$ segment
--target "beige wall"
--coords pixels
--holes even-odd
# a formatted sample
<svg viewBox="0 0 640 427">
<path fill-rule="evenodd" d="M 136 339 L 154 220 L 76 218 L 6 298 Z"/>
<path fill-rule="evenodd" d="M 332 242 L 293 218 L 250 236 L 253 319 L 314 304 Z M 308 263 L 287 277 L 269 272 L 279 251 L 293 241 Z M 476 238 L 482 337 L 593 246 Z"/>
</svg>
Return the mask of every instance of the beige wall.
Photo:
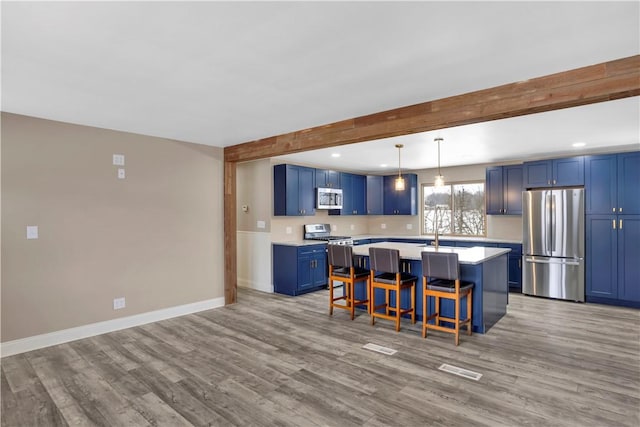
<svg viewBox="0 0 640 427">
<path fill-rule="evenodd" d="M 223 296 L 223 151 L 218 148 L 2 113 L 2 301 L 2 342 Z M 126 180 L 117 179 L 117 166 L 112 165 L 112 156 L 116 153 L 125 155 Z M 26 240 L 26 225 L 38 225 L 39 240 Z M 112 304 L 115 297 L 126 297 L 126 308 L 114 312 Z"/>
<path fill-rule="evenodd" d="M 271 220 L 273 202 L 272 191 L 273 180 L 271 163 L 269 159 L 264 159 L 248 162 L 238 163 L 236 171 L 236 192 L 237 230 L 242 231 L 248 231 L 269 232 Z M 264 222 L 265 228 L 258 228 L 258 221 Z M 246 211 L 241 210 L 243 206 L 247 207 Z"/>
</svg>

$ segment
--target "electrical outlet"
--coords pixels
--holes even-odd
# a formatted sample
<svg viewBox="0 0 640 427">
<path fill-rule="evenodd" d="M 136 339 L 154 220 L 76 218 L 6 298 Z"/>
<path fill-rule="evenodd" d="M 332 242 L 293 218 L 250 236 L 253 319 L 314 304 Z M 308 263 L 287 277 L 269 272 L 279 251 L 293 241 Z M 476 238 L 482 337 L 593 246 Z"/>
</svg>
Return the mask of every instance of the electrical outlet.
<svg viewBox="0 0 640 427">
<path fill-rule="evenodd" d="M 257 223 L 257 228 L 261 229 L 265 229 L 266 227 L 266 222 L 261 220 L 258 220 Z"/>
<path fill-rule="evenodd" d="M 355 230 L 355 226 L 354 224 L 350 224 L 350 229 L 351 231 Z"/>
<path fill-rule="evenodd" d="M 113 301 L 113 309 L 116 310 L 125 308 L 126 304 L 125 301 L 125 297 L 120 297 L 122 298 L 115 298 Z"/>
<path fill-rule="evenodd" d="M 386 224 L 383 223 L 380 225 L 381 229 L 386 229 Z"/>
<path fill-rule="evenodd" d="M 412 224 L 408 223 L 410 224 L 406 224 L 406 229 L 408 230 L 412 230 L 413 227 Z"/>
<path fill-rule="evenodd" d="M 119 168 L 118 171 L 118 179 L 125 179 L 125 169 L 121 168 Z"/>
<path fill-rule="evenodd" d="M 292 227 L 287 226 L 285 230 L 285 233 L 288 234 L 292 234 Z"/>
</svg>

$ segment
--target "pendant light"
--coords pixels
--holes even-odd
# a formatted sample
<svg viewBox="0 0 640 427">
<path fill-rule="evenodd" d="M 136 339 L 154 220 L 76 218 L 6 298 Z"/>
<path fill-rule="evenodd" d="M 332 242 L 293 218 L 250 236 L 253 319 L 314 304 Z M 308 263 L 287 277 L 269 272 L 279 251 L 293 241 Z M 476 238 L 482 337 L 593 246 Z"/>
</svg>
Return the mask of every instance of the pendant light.
<svg viewBox="0 0 640 427">
<path fill-rule="evenodd" d="M 440 165 L 440 144 L 443 140 L 443 138 L 441 137 L 437 137 L 433 140 L 438 143 L 438 174 L 439 175 L 435 176 L 434 186 L 438 187 L 442 187 L 445 183 L 443 175 L 441 174 Z"/>
<path fill-rule="evenodd" d="M 405 189 L 405 181 L 401 174 L 400 159 L 400 151 L 402 147 L 403 149 L 403 144 L 396 144 L 395 147 L 398 148 L 398 176 L 395 180 L 395 190 L 398 191 L 404 191 Z"/>
</svg>

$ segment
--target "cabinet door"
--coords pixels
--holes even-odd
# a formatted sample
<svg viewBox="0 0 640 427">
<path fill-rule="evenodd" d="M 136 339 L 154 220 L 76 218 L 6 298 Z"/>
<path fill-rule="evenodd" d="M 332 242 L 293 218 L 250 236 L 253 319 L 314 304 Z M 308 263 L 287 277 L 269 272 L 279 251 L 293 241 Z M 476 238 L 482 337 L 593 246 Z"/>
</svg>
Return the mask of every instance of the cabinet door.
<svg viewBox="0 0 640 427">
<path fill-rule="evenodd" d="M 367 215 L 366 196 L 366 176 L 362 175 L 353 175 L 352 182 L 352 198 L 353 196 L 352 210 L 354 215 Z"/>
<path fill-rule="evenodd" d="M 312 282 L 314 287 L 326 285 L 328 281 L 328 272 L 327 257 L 326 253 L 323 249 L 321 252 L 317 252 L 313 254 L 312 277 Z"/>
<path fill-rule="evenodd" d="M 353 203 L 354 199 L 353 188 L 353 183 L 354 175 L 349 173 L 340 173 L 340 181 L 342 186 L 343 194 L 343 207 L 341 210 L 331 211 L 329 212 L 330 214 L 351 215 L 353 214 Z"/>
<path fill-rule="evenodd" d="M 618 213 L 625 214 L 640 214 L 640 152 L 618 154 Z"/>
<path fill-rule="evenodd" d="M 397 214 L 398 210 L 397 205 L 398 193 L 395 189 L 395 179 L 398 177 L 394 175 L 395 176 L 384 176 L 383 181 L 383 189 L 384 193 L 383 200 L 383 211 L 384 215 L 393 215 Z"/>
<path fill-rule="evenodd" d="M 622 300 L 631 301 L 640 301 L 640 215 L 618 215 L 618 298 Z"/>
<path fill-rule="evenodd" d="M 485 189 L 486 211 L 487 215 L 503 214 L 503 167 L 498 166 L 496 167 L 490 167 L 486 169 L 486 182 Z"/>
<path fill-rule="evenodd" d="M 316 169 L 315 172 L 316 187 L 333 188 L 341 188 L 340 178 L 340 174 L 338 171 L 322 169 Z"/>
<path fill-rule="evenodd" d="M 523 164 L 524 184 L 524 188 L 539 188 L 552 186 L 552 161 L 543 161 L 527 162 Z"/>
<path fill-rule="evenodd" d="M 303 290 L 314 286 L 314 261 L 312 253 L 302 253 L 298 255 L 297 266 L 298 277 L 297 284 L 299 290 Z"/>
<path fill-rule="evenodd" d="M 616 213 L 617 209 L 617 155 L 600 155 L 598 156 L 589 156 L 585 158 L 585 214 L 609 214 Z"/>
<path fill-rule="evenodd" d="M 304 167 L 298 167 L 298 215 L 302 215 L 306 216 L 311 215 L 315 215 L 315 169 Z"/>
<path fill-rule="evenodd" d="M 383 215 L 383 176 L 366 176 L 366 196 L 367 214 L 374 215 Z"/>
<path fill-rule="evenodd" d="M 522 215 L 522 201 L 523 179 L 523 169 L 522 165 L 516 165 L 512 166 L 503 166 L 503 213 L 510 215 Z"/>
<path fill-rule="evenodd" d="M 395 191 L 395 180 L 397 176 L 384 176 L 384 187 L 385 191 L 384 196 L 384 215 L 417 215 L 417 175 L 413 174 L 404 174 L 405 184 L 405 189 L 402 191 Z"/>
<path fill-rule="evenodd" d="M 557 159 L 552 161 L 552 186 L 563 186 L 584 185 L 584 156 L 577 156 L 577 157 Z"/>
<path fill-rule="evenodd" d="M 618 245 L 617 238 L 618 234 L 617 229 L 617 215 L 587 215 L 586 220 L 586 295 L 616 299 L 618 298 L 617 274 L 617 257 Z"/>
</svg>

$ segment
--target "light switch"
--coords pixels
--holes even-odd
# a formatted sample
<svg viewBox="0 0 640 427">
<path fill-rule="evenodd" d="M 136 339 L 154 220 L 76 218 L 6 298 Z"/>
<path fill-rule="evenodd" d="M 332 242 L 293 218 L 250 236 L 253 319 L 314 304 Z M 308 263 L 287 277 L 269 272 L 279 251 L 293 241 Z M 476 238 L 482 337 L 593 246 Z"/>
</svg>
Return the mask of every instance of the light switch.
<svg viewBox="0 0 640 427">
<path fill-rule="evenodd" d="M 292 234 L 292 227 L 286 227 L 285 231 L 287 235 L 288 234 Z"/>
<path fill-rule="evenodd" d="M 125 179 L 125 169 L 121 168 L 119 168 L 118 171 L 118 179 Z"/>
<path fill-rule="evenodd" d="M 248 205 L 244 204 L 246 205 L 242 205 L 242 211 L 244 212 L 248 212 L 249 208 Z"/>
<path fill-rule="evenodd" d="M 27 226 L 26 231 L 26 235 L 27 239 L 38 239 L 38 226 Z"/>
<path fill-rule="evenodd" d="M 113 154 L 113 165 L 122 166 L 126 165 L 125 164 L 125 156 L 121 154 Z"/>
<path fill-rule="evenodd" d="M 266 228 L 266 225 L 265 221 L 262 221 L 258 220 L 257 223 L 257 228 L 262 229 Z"/>
</svg>

